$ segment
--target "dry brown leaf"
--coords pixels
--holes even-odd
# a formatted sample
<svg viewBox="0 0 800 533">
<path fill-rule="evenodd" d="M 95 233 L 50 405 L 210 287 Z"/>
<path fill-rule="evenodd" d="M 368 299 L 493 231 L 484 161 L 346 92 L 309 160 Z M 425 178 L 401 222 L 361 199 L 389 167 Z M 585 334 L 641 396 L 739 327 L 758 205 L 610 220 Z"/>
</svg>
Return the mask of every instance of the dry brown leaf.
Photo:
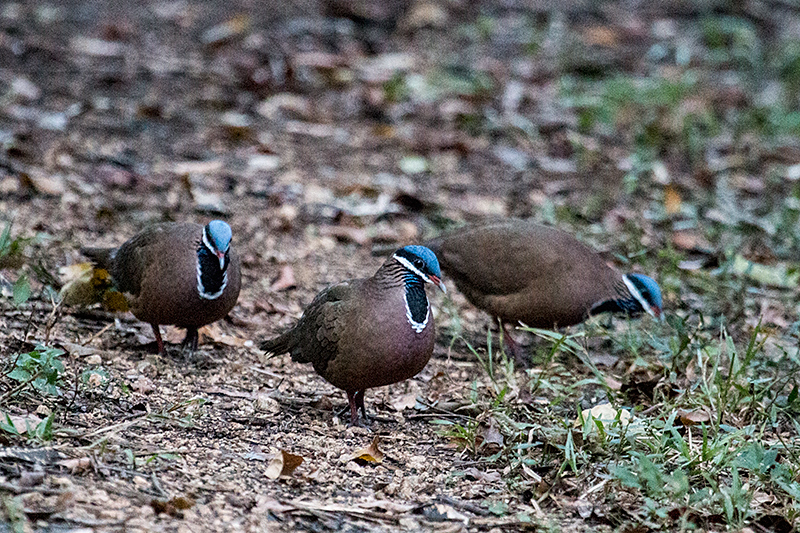
<svg viewBox="0 0 800 533">
<path fill-rule="evenodd" d="M 290 288 L 296 286 L 296 281 L 293 268 L 289 265 L 282 265 L 278 278 L 274 281 L 270 287 L 270 290 L 276 292 L 285 290 Z"/>
<path fill-rule="evenodd" d="M 366 230 L 362 228 L 357 228 L 349 226 L 339 226 L 325 225 L 319 227 L 319 231 L 320 235 L 333 237 L 343 241 L 351 241 L 364 246 L 370 242 L 370 238 Z"/>
<path fill-rule="evenodd" d="M 384 455 L 382 451 L 379 448 L 380 437 L 376 435 L 371 443 L 368 447 L 357 450 L 353 455 L 353 460 L 360 462 L 382 463 Z"/>
<path fill-rule="evenodd" d="M 711 422 L 711 415 L 707 411 L 700 409 L 699 410 L 687 411 L 678 409 L 677 416 L 684 426 L 692 426 L 698 424 Z"/>
<path fill-rule="evenodd" d="M 292 454 L 281 449 L 279 454 L 273 457 L 270 461 L 264 475 L 270 479 L 276 479 L 281 476 L 291 476 L 295 469 L 302 464 L 304 460 L 302 456 Z"/>
<path fill-rule="evenodd" d="M 60 461 L 57 464 L 65 468 L 74 474 L 83 471 L 88 470 L 92 465 L 92 459 L 89 457 L 81 457 L 79 458 L 73 458 Z"/>
<path fill-rule="evenodd" d="M 479 427 L 479 430 L 476 439 L 481 441 L 479 446 L 485 455 L 490 455 L 498 452 L 503 448 L 504 440 L 502 435 L 497 428 L 497 423 L 495 419 L 489 416 L 488 423 L 484 420 Z"/>
<path fill-rule="evenodd" d="M 401 411 L 413 408 L 416 404 L 417 392 L 410 392 L 410 393 L 394 397 L 391 401 L 390 404 L 393 409 L 397 411 Z"/>
<path fill-rule="evenodd" d="M 696 230 L 683 230 L 672 233 L 671 241 L 675 247 L 684 250 L 703 252 L 709 252 L 712 248 L 710 243 L 700 231 Z"/>
<path fill-rule="evenodd" d="M 19 434 L 25 434 L 29 429 L 32 430 L 36 428 L 43 420 L 34 414 L 29 414 L 25 416 L 11 415 L 9 417 L 14 427 Z"/>
<path fill-rule="evenodd" d="M 170 516 L 179 518 L 183 516 L 182 510 L 187 510 L 194 506 L 195 503 L 193 499 L 186 497 L 175 497 L 167 501 L 161 500 L 151 500 L 150 504 L 156 514 L 166 513 Z"/>
<path fill-rule="evenodd" d="M 680 193 L 675 186 L 670 184 L 665 187 L 664 192 L 664 198 L 665 210 L 668 215 L 673 215 L 679 213 L 681 209 L 682 201 Z"/>
<path fill-rule="evenodd" d="M 139 376 L 135 382 L 131 386 L 132 389 L 141 394 L 145 394 L 154 391 L 155 387 L 152 381 L 148 378 L 144 376 Z"/>
<path fill-rule="evenodd" d="M 587 44 L 592 45 L 608 47 L 613 47 L 618 43 L 619 39 L 618 31 L 614 28 L 605 25 L 601 26 L 595 26 L 584 29 L 584 37 Z"/>
<path fill-rule="evenodd" d="M 198 331 L 201 337 L 209 338 L 213 342 L 223 344 L 227 346 L 240 347 L 248 345 L 248 339 L 246 339 L 230 335 L 224 332 L 221 326 L 218 322 L 209 324 L 199 329 Z"/>
<path fill-rule="evenodd" d="M 502 480 L 502 475 L 497 471 L 486 472 L 479 470 L 475 467 L 469 467 L 464 472 L 465 476 L 475 480 L 484 482 L 489 483 L 493 483 L 498 482 Z"/>
</svg>

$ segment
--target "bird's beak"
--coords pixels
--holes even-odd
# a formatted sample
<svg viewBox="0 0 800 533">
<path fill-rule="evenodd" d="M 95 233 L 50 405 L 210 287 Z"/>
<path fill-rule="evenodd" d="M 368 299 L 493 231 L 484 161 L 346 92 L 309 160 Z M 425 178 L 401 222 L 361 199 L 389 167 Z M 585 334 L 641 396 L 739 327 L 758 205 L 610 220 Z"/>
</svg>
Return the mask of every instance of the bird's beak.
<svg viewBox="0 0 800 533">
<path fill-rule="evenodd" d="M 442 280 L 438 277 L 434 275 L 430 275 L 429 278 L 432 283 L 442 290 L 442 292 L 446 294 L 447 292 L 446 287 Z"/>
<path fill-rule="evenodd" d="M 665 318 L 663 314 L 662 309 L 657 307 L 651 306 L 650 305 L 648 309 L 650 313 L 650 314 L 659 321 L 662 322 L 666 319 Z"/>
<path fill-rule="evenodd" d="M 220 262 L 220 269 L 223 270 L 225 266 L 225 252 L 220 251 L 216 251 L 215 254 L 218 258 Z"/>
</svg>

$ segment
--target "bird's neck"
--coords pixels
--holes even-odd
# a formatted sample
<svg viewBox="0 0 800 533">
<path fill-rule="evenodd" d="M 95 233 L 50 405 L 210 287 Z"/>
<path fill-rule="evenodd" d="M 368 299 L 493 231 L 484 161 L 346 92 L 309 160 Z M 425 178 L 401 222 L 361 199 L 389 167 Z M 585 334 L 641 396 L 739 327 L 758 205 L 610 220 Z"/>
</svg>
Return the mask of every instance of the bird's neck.
<svg viewBox="0 0 800 533">
<path fill-rule="evenodd" d="M 379 278 L 379 284 L 387 288 L 402 285 L 404 292 L 404 301 L 406 316 L 410 326 L 416 333 L 420 333 L 426 329 L 430 316 L 430 308 L 425 291 L 423 279 L 403 266 L 395 260 L 391 260 L 383 265 L 376 278 Z"/>
<path fill-rule="evenodd" d="M 228 282 L 227 273 L 227 268 L 229 263 L 229 259 L 227 253 L 226 255 L 223 268 L 220 268 L 220 263 L 216 256 L 201 242 L 197 249 L 197 288 L 199 296 L 204 299 L 212 300 L 218 298 L 224 291 Z"/>
<path fill-rule="evenodd" d="M 636 316 L 644 312 L 641 304 L 631 293 L 625 284 L 621 281 L 615 285 L 615 294 L 610 298 L 597 303 L 589 310 L 589 315 L 594 315 L 606 312 L 625 314 L 631 316 Z"/>
</svg>

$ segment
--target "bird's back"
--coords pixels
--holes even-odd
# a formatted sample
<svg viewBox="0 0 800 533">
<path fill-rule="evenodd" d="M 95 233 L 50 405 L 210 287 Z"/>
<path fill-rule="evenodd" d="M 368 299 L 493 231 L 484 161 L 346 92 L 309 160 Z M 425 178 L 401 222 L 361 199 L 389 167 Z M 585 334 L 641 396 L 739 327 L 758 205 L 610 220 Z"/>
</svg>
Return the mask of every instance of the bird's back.
<svg viewBox="0 0 800 533">
<path fill-rule="evenodd" d="M 461 229 L 433 240 L 428 245 L 436 254 L 444 271 L 453 279 L 459 289 L 473 304 L 495 316 L 511 321 L 520 320 L 533 327 L 548 327 L 569 325 L 581 322 L 592 305 L 614 293 L 619 274 L 605 263 L 596 252 L 564 231 L 527 221 L 515 220 Z"/>
</svg>

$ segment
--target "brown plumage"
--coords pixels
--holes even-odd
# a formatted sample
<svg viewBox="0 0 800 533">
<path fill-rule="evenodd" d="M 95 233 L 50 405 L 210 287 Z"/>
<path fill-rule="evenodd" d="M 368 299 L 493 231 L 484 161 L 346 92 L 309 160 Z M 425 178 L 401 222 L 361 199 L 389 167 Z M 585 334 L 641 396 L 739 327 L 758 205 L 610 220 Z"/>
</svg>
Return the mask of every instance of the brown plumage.
<svg viewBox="0 0 800 533">
<path fill-rule="evenodd" d="M 645 312 L 659 317 L 661 313 L 661 296 L 659 288 L 651 278 L 638 274 L 623 275 L 607 264 L 595 251 L 564 231 L 528 221 L 512 219 L 500 222 L 465 227 L 434 239 L 426 244 L 438 257 L 442 268 L 471 303 L 505 322 L 522 322 L 531 327 L 548 328 L 573 325 L 583 321 L 591 314 L 607 311 L 636 315 Z"/>
<path fill-rule="evenodd" d="M 115 287 L 125 295 L 134 316 L 152 326 L 158 345 L 159 353 L 165 352 L 158 325 L 175 325 L 188 330 L 183 344 L 189 344 L 191 354 L 197 348 L 198 328 L 222 318 L 235 306 L 239 294 L 241 282 L 239 257 L 230 246 L 230 228 L 225 222 L 213 221 L 205 226 L 192 223 L 166 223 L 149 226 L 117 248 L 83 248 L 81 252 L 110 273 Z"/>
<path fill-rule="evenodd" d="M 365 419 L 364 394 L 366 389 L 395 383 L 412 377 L 421 371 L 430 359 L 434 344 L 434 322 L 423 286 L 425 282 L 433 283 L 444 290 L 436 257 L 428 250 L 419 246 L 408 246 L 395 252 L 371 278 L 346 281 L 327 288 L 317 295 L 294 327 L 276 338 L 262 342 L 261 348 L 275 355 L 290 352 L 293 361 L 312 364 L 316 372 L 333 385 L 346 391 L 351 412 L 351 424 L 357 423 L 359 407 Z"/>
</svg>

